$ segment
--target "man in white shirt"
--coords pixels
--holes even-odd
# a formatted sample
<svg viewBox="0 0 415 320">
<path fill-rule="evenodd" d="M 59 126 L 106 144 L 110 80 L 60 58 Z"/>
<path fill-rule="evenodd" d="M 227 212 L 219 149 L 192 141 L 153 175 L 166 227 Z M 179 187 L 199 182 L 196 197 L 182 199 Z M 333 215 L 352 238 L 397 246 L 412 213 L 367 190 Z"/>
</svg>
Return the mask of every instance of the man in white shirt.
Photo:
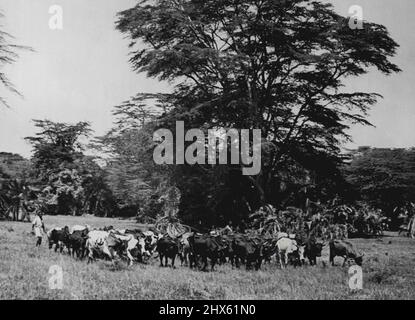
<svg viewBox="0 0 415 320">
<path fill-rule="evenodd" d="M 35 217 L 32 223 L 32 232 L 33 230 L 37 239 L 36 243 L 36 247 L 40 246 L 42 241 L 42 231 L 46 233 L 45 228 L 42 217 L 42 212 L 39 210 L 37 210 Z"/>
</svg>

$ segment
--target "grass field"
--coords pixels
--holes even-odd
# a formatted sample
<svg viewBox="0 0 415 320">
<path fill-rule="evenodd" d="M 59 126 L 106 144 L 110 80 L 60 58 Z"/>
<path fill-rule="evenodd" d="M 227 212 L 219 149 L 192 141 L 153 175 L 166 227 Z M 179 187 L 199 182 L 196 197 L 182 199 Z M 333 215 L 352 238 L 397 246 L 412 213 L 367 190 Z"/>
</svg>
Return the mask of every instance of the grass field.
<svg viewBox="0 0 415 320">
<path fill-rule="evenodd" d="M 125 262 L 120 262 L 113 266 L 110 262 L 102 261 L 87 265 L 86 261 L 77 261 L 66 254 L 62 255 L 48 250 L 45 238 L 41 248 L 34 248 L 35 239 L 31 233 L 31 225 L 26 223 L 0 221 L 0 299 L 236 299 L 415 299 L 415 240 L 399 237 L 391 233 L 380 239 L 356 239 L 350 240 L 365 253 L 363 268 L 363 290 L 352 292 L 348 286 L 348 268 L 341 268 L 342 259 L 338 258 L 336 267 L 328 266 L 328 247 L 324 249 L 323 256 L 316 267 L 289 268 L 281 271 L 274 263 L 264 265 L 260 271 L 249 271 L 234 269 L 229 265 L 218 266 L 216 272 L 200 272 L 178 265 L 177 269 L 160 268 L 158 260 L 154 259 L 147 265 L 137 264 L 128 268 Z M 45 216 L 44 220 L 47 227 L 80 224 L 89 224 L 95 226 L 111 225 L 122 228 L 138 226 L 134 221 L 91 217 L 53 217 Z M 49 267 L 57 264 L 63 268 L 64 285 L 62 290 L 49 290 Z"/>
</svg>

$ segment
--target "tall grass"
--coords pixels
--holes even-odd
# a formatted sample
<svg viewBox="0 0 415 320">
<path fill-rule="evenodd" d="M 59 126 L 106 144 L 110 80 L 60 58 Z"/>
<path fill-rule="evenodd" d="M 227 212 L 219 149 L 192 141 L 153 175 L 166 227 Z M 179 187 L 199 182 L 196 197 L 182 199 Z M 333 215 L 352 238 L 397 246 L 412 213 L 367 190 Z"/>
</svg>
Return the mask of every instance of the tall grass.
<svg viewBox="0 0 415 320">
<path fill-rule="evenodd" d="M 229 265 L 218 266 L 216 272 L 200 272 L 178 265 L 177 269 L 159 267 L 159 260 L 153 259 L 147 265 L 136 264 L 129 268 L 123 260 L 113 265 L 105 260 L 90 264 L 49 250 L 45 240 L 40 248 L 35 248 L 35 241 L 30 224 L 15 222 L 0 222 L 0 299 L 411 299 L 415 298 L 415 274 L 414 267 L 415 259 L 414 240 L 397 237 L 393 234 L 379 239 L 354 239 L 354 244 L 365 253 L 363 268 L 363 290 L 356 292 L 351 291 L 348 286 L 348 269 L 341 267 L 342 258 L 335 259 L 337 266 L 331 267 L 328 263 L 328 247 L 325 248 L 317 266 L 309 266 L 280 270 L 275 263 L 265 264 L 260 271 L 247 271 L 243 269 L 234 269 Z M 103 219 L 92 217 L 45 217 L 46 227 L 80 224 L 88 224 L 96 226 L 112 225 L 121 228 L 137 228 L 133 220 Z M 53 265 L 62 266 L 64 283 L 62 291 L 49 289 L 49 268 Z"/>
</svg>

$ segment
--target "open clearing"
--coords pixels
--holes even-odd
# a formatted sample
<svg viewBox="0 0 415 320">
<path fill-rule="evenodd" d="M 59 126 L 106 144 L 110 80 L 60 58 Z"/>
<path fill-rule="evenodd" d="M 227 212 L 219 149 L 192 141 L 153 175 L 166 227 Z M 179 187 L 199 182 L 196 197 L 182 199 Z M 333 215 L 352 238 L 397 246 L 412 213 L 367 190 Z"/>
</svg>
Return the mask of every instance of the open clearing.
<svg viewBox="0 0 415 320">
<path fill-rule="evenodd" d="M 125 262 L 118 262 L 114 268 L 109 261 L 100 261 L 87 266 L 86 260 L 78 261 L 66 255 L 49 251 L 45 237 L 41 248 L 35 248 L 35 239 L 31 232 L 31 225 L 27 223 L 0 221 L 0 299 L 187 299 L 415 299 L 415 241 L 408 238 L 398 237 L 396 233 L 388 233 L 384 237 L 376 239 L 351 239 L 354 244 L 365 253 L 363 267 L 363 290 L 353 293 L 348 286 L 348 267 L 341 268 L 342 258 L 336 258 L 337 267 L 328 266 L 328 245 L 324 250 L 317 267 L 290 268 L 283 270 L 278 269 L 275 263 L 265 264 L 260 271 L 246 271 L 242 269 L 234 269 L 228 264 L 217 267 L 215 272 L 206 272 L 194 271 L 177 263 L 177 269 L 159 267 L 159 259 L 153 259 L 147 265 L 137 264 L 128 268 Z M 121 228 L 135 228 L 139 226 L 132 220 L 88 217 L 44 216 L 46 227 L 82 224 L 89 224 L 96 227 L 108 225 Z M 64 286 L 62 290 L 49 290 L 49 268 L 53 265 L 59 265 L 63 268 Z"/>
</svg>

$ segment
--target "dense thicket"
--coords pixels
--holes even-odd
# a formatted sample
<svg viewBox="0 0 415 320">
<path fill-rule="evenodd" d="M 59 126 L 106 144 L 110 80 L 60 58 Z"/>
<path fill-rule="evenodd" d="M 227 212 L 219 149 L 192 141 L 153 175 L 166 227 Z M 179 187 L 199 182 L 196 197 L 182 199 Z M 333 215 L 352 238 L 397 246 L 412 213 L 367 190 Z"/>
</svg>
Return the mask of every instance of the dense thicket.
<svg viewBox="0 0 415 320">
<path fill-rule="evenodd" d="M 347 179 L 354 187 L 359 198 L 377 208 L 381 208 L 387 215 L 391 217 L 395 225 L 399 223 L 398 216 L 401 211 L 395 209 L 404 207 L 411 202 L 415 203 L 415 149 L 397 149 L 362 147 L 355 151 L 352 161 L 345 169 L 345 175 Z"/>
</svg>

